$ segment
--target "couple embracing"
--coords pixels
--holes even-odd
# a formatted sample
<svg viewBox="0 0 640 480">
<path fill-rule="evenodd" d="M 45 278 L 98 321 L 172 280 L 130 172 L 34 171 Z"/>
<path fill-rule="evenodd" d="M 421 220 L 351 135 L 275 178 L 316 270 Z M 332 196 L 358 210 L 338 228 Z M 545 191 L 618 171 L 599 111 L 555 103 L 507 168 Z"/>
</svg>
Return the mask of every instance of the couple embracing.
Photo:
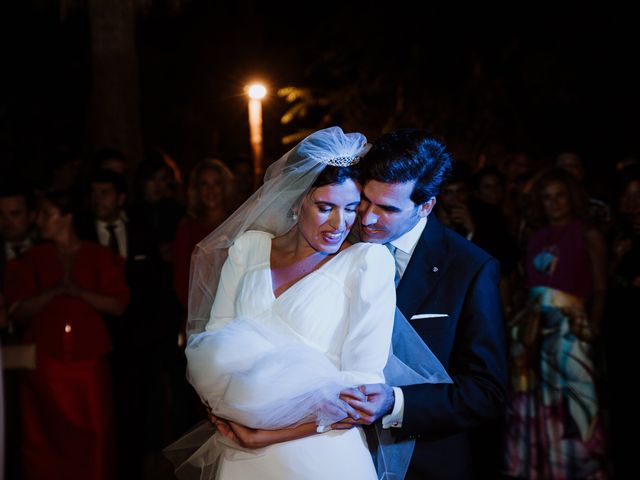
<svg viewBox="0 0 640 480">
<path fill-rule="evenodd" d="M 216 432 L 193 432 L 178 442 L 198 449 L 176 471 L 199 478 L 239 479 L 412 478 L 472 478 L 475 440 L 479 428 L 502 414 L 506 377 L 505 344 L 498 289 L 499 271 L 498 261 L 439 223 L 432 212 L 440 186 L 451 169 L 452 160 L 444 145 L 426 131 L 410 129 L 388 133 L 370 146 L 363 135 L 331 127 L 311 134 L 269 168 L 262 187 L 198 246 L 192 255 L 187 354 L 189 380 L 212 413 Z"/>
</svg>

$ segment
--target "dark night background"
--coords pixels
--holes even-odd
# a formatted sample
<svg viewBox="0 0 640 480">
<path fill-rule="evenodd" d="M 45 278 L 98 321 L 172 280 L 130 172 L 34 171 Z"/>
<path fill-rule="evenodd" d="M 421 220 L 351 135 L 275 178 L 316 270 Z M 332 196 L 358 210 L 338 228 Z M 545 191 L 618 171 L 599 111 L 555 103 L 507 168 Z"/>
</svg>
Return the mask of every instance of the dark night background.
<svg viewBox="0 0 640 480">
<path fill-rule="evenodd" d="M 625 286 L 611 318 L 625 316 L 637 306 L 638 248 L 625 258 L 618 247 L 638 241 L 632 221 L 639 208 L 623 212 L 612 191 L 615 163 L 631 155 L 640 159 L 640 59 L 638 17 L 629 6 L 517 2 L 507 6 L 412 0 L 377 2 L 281 2 L 193 0 L 6 0 L 0 3 L 0 187 L 28 177 L 40 191 L 55 184 L 50 182 L 56 161 L 85 160 L 80 181 L 87 180 L 94 153 L 102 146 L 122 149 L 130 162 L 129 180 L 146 152 L 161 148 L 175 160 L 185 179 L 193 165 L 207 157 L 218 157 L 233 167 L 251 154 L 245 87 L 251 80 L 262 79 L 270 91 L 263 103 L 265 163 L 276 159 L 293 145 L 282 142 L 331 125 L 365 133 L 372 142 L 384 132 L 403 127 L 428 128 L 445 140 L 457 159 L 477 167 L 484 163 L 503 166 L 510 153 L 526 153 L 540 167 L 564 151 L 577 151 L 586 165 L 588 194 L 609 203 L 620 217 L 611 222 L 611 251 L 616 253 Z M 166 297 L 151 288 L 154 297 L 167 302 L 165 325 L 169 356 L 158 346 L 158 365 L 151 365 L 156 356 L 145 351 L 143 366 L 124 379 L 154 397 L 153 407 L 143 396 L 119 419 L 119 437 L 135 443 L 139 439 L 128 431 L 127 415 L 143 404 L 158 422 L 148 422 L 141 454 L 120 442 L 119 469 L 130 460 L 136 469 L 144 467 L 148 478 L 173 478 L 173 470 L 159 450 L 196 422 L 190 415 L 203 407 L 184 379 L 184 353 L 174 342 L 184 312 L 171 294 Z M 156 236 L 165 256 L 156 279 L 170 289 L 176 265 L 184 266 L 186 282 L 191 244 L 182 263 L 174 257 L 176 232 L 184 223 L 181 190 L 174 188 L 172 202 L 153 205 L 157 224 Z M 605 384 L 612 411 L 625 412 L 610 422 L 613 445 L 626 437 L 627 385 L 611 375 Z M 614 360 L 602 362 L 612 373 L 624 371 L 628 341 L 614 321 L 602 350 Z M 504 202 L 524 246 L 520 204 L 513 200 Z M 517 280 L 510 301 L 514 314 L 525 291 Z M 611 458 L 618 472 L 625 472 L 626 451 Z M 138 381 L 147 366 L 158 375 L 145 384 Z M 155 283 L 131 282 L 141 288 Z M 6 456 L 16 464 L 17 453 Z"/>
<path fill-rule="evenodd" d="M 523 149 L 538 157 L 549 157 L 566 148 L 583 153 L 587 166 L 605 172 L 622 156 L 638 153 L 638 110 L 640 106 L 637 33 L 632 15 L 627 11 L 584 6 L 546 7 L 539 3 L 506 7 L 425 4 L 402 2 L 342 4 L 336 2 L 292 4 L 250 1 L 239 2 L 138 0 L 135 19 L 139 88 L 140 126 L 144 145 L 164 148 L 185 170 L 207 154 L 231 161 L 237 153 L 249 153 L 246 101 L 242 88 L 253 77 L 263 78 L 271 92 L 264 104 L 265 158 L 275 158 L 288 149 L 280 143 L 284 135 L 337 123 L 347 130 L 361 130 L 373 139 L 383 131 L 404 126 L 428 127 L 446 139 L 458 158 L 474 162 L 481 152 L 488 153 L 489 162 L 505 151 Z M 88 1 L 5 1 L 0 8 L 2 63 L 0 106 L 0 153 L 3 165 L 15 165 L 19 171 L 40 171 L 52 145 L 67 144 L 87 156 L 94 148 L 89 131 L 92 56 Z M 314 103 L 303 116 L 284 126 L 279 120 L 291 105 L 274 93 L 285 85 L 310 89 Z"/>
</svg>

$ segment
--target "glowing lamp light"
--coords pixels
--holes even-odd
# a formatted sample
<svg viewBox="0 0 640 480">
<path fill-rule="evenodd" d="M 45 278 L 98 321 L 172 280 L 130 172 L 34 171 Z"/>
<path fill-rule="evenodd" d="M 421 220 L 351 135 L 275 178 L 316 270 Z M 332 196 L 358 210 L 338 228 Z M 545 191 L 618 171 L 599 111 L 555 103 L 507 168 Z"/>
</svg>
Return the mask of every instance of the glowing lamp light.
<svg viewBox="0 0 640 480">
<path fill-rule="evenodd" d="M 250 84 L 247 89 L 247 93 L 250 98 L 258 100 L 263 99 L 266 95 L 267 91 L 265 86 L 261 84 Z"/>
<path fill-rule="evenodd" d="M 246 86 L 246 92 L 249 98 L 248 107 L 250 134 L 250 141 L 252 150 L 252 154 L 254 166 L 254 187 L 258 188 L 263 175 L 264 168 L 262 163 L 263 149 L 262 126 L 262 99 L 267 95 L 267 89 L 263 84 L 257 83 Z"/>
</svg>

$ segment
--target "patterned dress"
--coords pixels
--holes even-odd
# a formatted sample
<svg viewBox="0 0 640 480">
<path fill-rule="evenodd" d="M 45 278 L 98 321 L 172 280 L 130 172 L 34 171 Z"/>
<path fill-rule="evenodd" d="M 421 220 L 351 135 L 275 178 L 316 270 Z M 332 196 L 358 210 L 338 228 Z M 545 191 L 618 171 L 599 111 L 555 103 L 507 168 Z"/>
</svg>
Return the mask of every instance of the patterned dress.
<svg viewBox="0 0 640 480">
<path fill-rule="evenodd" d="M 518 478 L 551 479 L 606 478 L 602 416 L 597 395 L 592 344 L 576 336 L 570 329 L 571 324 L 577 322 L 585 324 L 587 320 L 586 303 L 593 291 L 591 263 L 588 250 L 583 237 L 584 225 L 577 221 L 566 225 L 545 227 L 536 232 L 528 244 L 526 265 L 529 285 L 529 305 L 510 325 L 510 365 L 511 369 L 510 402 L 507 414 L 507 431 L 505 455 L 505 474 Z"/>
</svg>

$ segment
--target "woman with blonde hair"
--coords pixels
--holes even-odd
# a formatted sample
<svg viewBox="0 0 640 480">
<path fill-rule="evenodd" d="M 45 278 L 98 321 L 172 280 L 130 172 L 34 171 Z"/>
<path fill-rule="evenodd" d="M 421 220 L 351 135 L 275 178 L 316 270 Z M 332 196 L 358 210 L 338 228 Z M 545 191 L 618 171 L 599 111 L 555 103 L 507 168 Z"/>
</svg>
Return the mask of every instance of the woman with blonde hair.
<svg viewBox="0 0 640 480">
<path fill-rule="evenodd" d="M 185 310 L 187 306 L 190 260 L 191 254 L 196 244 L 204 238 L 222 223 L 235 206 L 233 199 L 234 185 L 234 177 L 229 168 L 221 161 L 217 159 L 204 159 L 195 165 L 190 173 L 187 194 L 187 214 L 179 224 L 175 242 L 173 258 L 174 262 L 173 279 L 174 288 Z"/>
</svg>

